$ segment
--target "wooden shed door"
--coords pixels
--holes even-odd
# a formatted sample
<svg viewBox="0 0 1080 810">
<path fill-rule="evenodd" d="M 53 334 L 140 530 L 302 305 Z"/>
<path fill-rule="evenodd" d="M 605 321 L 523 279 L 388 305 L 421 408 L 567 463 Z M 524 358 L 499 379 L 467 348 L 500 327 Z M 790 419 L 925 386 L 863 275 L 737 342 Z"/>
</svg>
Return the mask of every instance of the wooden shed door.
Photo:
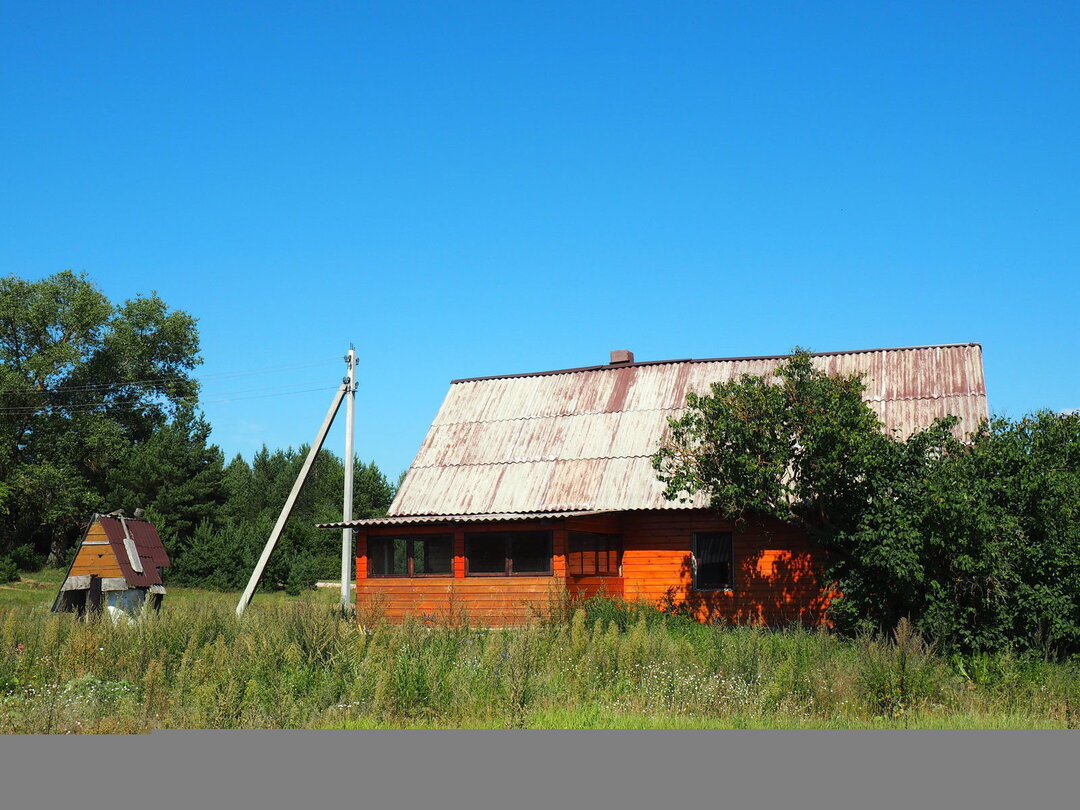
<svg viewBox="0 0 1080 810">
<path fill-rule="evenodd" d="M 100 611 L 102 608 L 102 583 L 101 578 L 97 575 L 91 575 L 89 590 L 87 597 L 87 609 L 94 611 Z"/>
</svg>

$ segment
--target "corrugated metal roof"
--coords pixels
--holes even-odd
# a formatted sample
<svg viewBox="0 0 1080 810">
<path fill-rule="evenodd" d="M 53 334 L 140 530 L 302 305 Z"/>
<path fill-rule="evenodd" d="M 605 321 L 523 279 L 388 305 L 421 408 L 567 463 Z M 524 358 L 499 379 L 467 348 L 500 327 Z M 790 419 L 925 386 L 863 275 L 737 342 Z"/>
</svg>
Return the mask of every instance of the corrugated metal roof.
<svg viewBox="0 0 1080 810">
<path fill-rule="evenodd" d="M 100 521 L 126 580 L 130 587 L 143 587 L 163 584 L 158 567 L 170 567 L 171 563 L 161 539 L 152 523 L 132 518 L 125 518 L 128 531 L 134 544 L 143 569 L 141 573 L 135 571 L 128 558 L 128 554 L 124 544 L 125 537 L 124 526 L 119 518 L 107 516 L 98 516 Z"/>
<path fill-rule="evenodd" d="M 441 515 L 425 515 L 359 519 L 351 521 L 317 524 L 317 528 L 333 529 L 370 527 L 374 526 L 417 525 L 433 523 L 449 523 L 458 522 L 477 523 L 576 517 L 608 513 L 603 511 L 559 511 L 555 512 L 481 514 Z"/>
<path fill-rule="evenodd" d="M 711 383 L 773 372 L 788 356 L 651 362 L 454 381 L 389 510 L 390 517 L 482 515 L 591 510 L 599 511 L 701 507 L 701 499 L 685 503 L 666 501 L 649 459 L 658 447 L 670 417 L 681 414 L 687 392 L 707 393 Z M 977 343 L 815 354 L 814 364 L 831 374 L 862 373 L 866 381 L 866 400 L 887 427 L 904 437 L 947 414 L 961 417 L 960 431 L 969 430 L 988 415 L 980 347 Z"/>
</svg>

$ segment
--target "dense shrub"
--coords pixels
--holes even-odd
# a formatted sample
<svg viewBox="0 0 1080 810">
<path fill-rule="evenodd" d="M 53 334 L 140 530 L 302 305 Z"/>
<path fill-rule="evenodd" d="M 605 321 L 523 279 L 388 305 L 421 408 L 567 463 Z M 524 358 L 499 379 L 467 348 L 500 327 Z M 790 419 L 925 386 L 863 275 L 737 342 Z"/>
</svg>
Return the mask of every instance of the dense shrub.
<svg viewBox="0 0 1080 810">
<path fill-rule="evenodd" d="M 31 544 L 24 544 L 14 548 L 10 553 L 9 558 L 19 571 L 28 572 L 38 571 L 45 563 L 45 556 L 36 552 L 35 547 Z"/>
<path fill-rule="evenodd" d="M 9 557 L 0 557 L 0 584 L 12 582 L 19 580 L 18 567 L 14 561 Z"/>
</svg>

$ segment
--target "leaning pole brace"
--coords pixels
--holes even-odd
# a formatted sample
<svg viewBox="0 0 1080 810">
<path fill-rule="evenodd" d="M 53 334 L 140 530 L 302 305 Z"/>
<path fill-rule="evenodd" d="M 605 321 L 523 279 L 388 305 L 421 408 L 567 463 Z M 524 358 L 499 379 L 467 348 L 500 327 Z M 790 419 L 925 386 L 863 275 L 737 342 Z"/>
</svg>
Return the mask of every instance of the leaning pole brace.
<svg viewBox="0 0 1080 810">
<path fill-rule="evenodd" d="M 277 542 L 305 481 L 309 474 L 317 455 L 323 444 L 349 386 L 347 380 L 339 386 L 317 436 L 306 458 L 299 474 L 283 507 L 275 525 L 236 608 L 236 615 L 241 617 L 251 599 L 265 568 L 267 562 Z"/>
</svg>

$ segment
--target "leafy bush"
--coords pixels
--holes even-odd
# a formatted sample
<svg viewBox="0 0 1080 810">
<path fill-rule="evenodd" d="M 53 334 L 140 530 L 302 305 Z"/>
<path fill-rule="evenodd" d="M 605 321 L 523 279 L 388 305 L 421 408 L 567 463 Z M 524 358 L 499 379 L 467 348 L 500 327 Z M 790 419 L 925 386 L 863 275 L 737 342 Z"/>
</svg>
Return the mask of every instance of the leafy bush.
<svg viewBox="0 0 1080 810">
<path fill-rule="evenodd" d="M 10 559 L 15 565 L 19 571 L 28 572 L 38 571 L 45 563 L 45 559 L 44 555 L 38 554 L 32 544 L 23 544 L 13 549 L 9 555 Z"/>
<path fill-rule="evenodd" d="M 0 559 L 0 584 L 12 582 L 19 580 L 18 568 L 15 562 L 9 557 L 4 557 Z"/>
</svg>

